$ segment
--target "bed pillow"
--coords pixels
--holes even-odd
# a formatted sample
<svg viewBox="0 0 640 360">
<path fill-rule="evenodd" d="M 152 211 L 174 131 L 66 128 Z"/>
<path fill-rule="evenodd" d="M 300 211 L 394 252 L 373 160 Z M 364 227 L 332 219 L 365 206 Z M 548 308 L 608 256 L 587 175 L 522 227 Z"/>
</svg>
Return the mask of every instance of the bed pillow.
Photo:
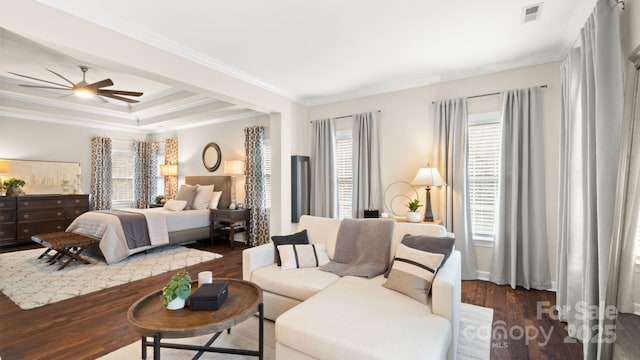
<svg viewBox="0 0 640 360">
<path fill-rule="evenodd" d="M 309 240 L 308 237 L 306 229 L 297 233 L 289 235 L 276 236 L 272 236 L 271 238 L 275 248 L 275 252 L 274 261 L 276 261 L 277 265 L 281 267 L 281 260 L 278 249 L 278 245 L 301 244 L 309 244 Z"/>
<path fill-rule="evenodd" d="M 186 201 L 182 200 L 168 199 L 165 203 L 163 207 L 165 210 L 176 211 L 182 211 L 185 207 L 187 203 Z"/>
<path fill-rule="evenodd" d="M 437 237 L 425 235 L 415 235 L 405 234 L 401 243 L 411 248 L 424 251 L 443 254 L 444 257 L 440 266 L 444 265 L 444 264 L 453 251 L 455 239 L 451 237 Z M 387 278 L 393 265 L 393 260 L 384 276 Z"/>
<path fill-rule="evenodd" d="M 399 244 L 393 264 L 387 280 L 383 285 L 388 288 L 404 294 L 426 305 L 431 286 L 438 269 L 442 263 L 444 256 L 443 254 L 435 253 L 414 249 L 401 243 Z"/>
<path fill-rule="evenodd" d="M 180 186 L 177 196 L 176 196 L 175 200 L 182 200 L 187 202 L 184 210 L 191 210 L 193 202 L 197 189 L 197 185 L 192 185 L 184 184 Z"/>
<path fill-rule="evenodd" d="M 211 198 L 209 202 L 208 207 L 210 209 L 217 209 L 222 193 L 222 191 L 213 191 Z"/>
<path fill-rule="evenodd" d="M 192 209 L 197 210 L 203 209 L 207 209 L 212 196 L 213 195 L 214 185 L 198 185 L 194 198 L 192 206 Z"/>
<path fill-rule="evenodd" d="M 281 245 L 277 246 L 281 259 L 281 266 L 282 270 L 299 268 L 316 267 L 324 265 L 330 262 L 327 252 L 325 244 L 292 244 L 288 245 Z"/>
</svg>

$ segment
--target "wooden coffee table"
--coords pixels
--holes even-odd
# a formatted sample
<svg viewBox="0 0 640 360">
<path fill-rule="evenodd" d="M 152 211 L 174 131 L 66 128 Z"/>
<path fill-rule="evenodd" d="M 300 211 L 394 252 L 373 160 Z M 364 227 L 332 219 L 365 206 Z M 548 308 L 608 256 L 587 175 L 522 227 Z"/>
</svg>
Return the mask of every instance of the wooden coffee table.
<svg viewBox="0 0 640 360">
<path fill-rule="evenodd" d="M 192 359 L 197 359 L 205 352 L 214 352 L 230 354 L 253 356 L 263 359 L 264 335 L 263 293 L 261 288 L 255 284 L 247 281 L 227 278 L 218 279 L 214 281 L 228 281 L 228 296 L 220 308 L 214 311 L 192 311 L 187 307 L 180 310 L 168 310 L 164 308 L 160 299 L 161 289 L 140 299 L 129 308 L 128 313 L 129 327 L 141 335 L 142 349 L 142 359 L 147 359 L 147 347 L 153 347 L 154 360 L 160 360 L 160 347 L 198 351 Z M 231 327 L 242 322 L 255 314 L 259 312 L 259 350 L 254 350 L 219 348 L 210 346 L 224 330 L 230 331 Z M 213 337 L 203 346 L 169 343 L 161 342 L 161 338 L 185 338 L 214 333 Z M 192 292 L 197 289 L 197 282 L 192 285 Z M 148 341 L 146 337 L 153 337 L 153 342 Z"/>
</svg>

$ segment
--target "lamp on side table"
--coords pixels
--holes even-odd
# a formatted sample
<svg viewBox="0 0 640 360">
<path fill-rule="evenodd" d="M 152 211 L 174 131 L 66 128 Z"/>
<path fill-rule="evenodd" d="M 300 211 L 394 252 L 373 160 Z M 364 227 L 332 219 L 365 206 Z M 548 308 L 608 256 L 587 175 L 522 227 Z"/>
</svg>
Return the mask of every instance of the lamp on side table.
<svg viewBox="0 0 640 360">
<path fill-rule="evenodd" d="M 446 184 L 439 173 L 438 169 L 433 167 L 428 167 L 426 168 L 420 168 L 417 173 L 415 177 L 411 183 L 411 185 L 416 186 L 426 186 L 426 208 L 425 212 L 424 221 L 429 222 L 433 222 L 434 220 L 431 203 L 430 192 L 430 186 L 442 186 Z"/>
</svg>

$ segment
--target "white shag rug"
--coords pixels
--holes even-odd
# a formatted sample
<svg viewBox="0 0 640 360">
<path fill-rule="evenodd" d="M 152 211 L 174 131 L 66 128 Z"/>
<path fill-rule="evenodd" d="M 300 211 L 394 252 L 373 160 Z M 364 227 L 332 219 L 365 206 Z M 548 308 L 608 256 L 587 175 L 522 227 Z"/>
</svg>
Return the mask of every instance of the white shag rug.
<svg viewBox="0 0 640 360">
<path fill-rule="evenodd" d="M 93 263 L 85 264 L 75 261 L 63 269 L 58 271 L 59 265 L 48 265 L 45 259 L 36 259 L 46 248 L 12 252 L 0 254 L 0 291 L 7 296 L 22 309 L 30 309 L 134 281 L 222 257 L 215 253 L 193 249 L 181 246 L 169 246 L 150 250 L 145 253 L 135 254 L 117 263 L 109 265 L 103 259 L 96 257 L 91 257 L 86 252 L 82 255 Z"/>
<path fill-rule="evenodd" d="M 458 359 L 467 360 L 490 360 L 490 347 L 493 317 L 493 309 L 462 303 L 461 312 L 460 337 L 458 347 Z M 224 332 L 219 337 L 211 346 L 253 350 L 258 350 L 258 317 L 252 317 L 232 328 L 231 335 Z M 98 359 L 99 360 L 128 360 L 141 358 L 141 341 L 137 341 L 129 345 L 121 348 Z M 275 359 L 275 323 L 265 319 L 264 324 L 264 358 L 268 360 Z M 194 351 L 161 348 L 161 356 L 163 360 L 179 360 L 192 357 L 195 353 Z M 213 335 L 204 335 L 198 337 L 179 339 L 164 339 L 165 342 L 198 345 L 204 345 Z M 204 353 L 200 359 L 255 359 L 256 357 L 210 353 Z M 153 348 L 147 348 L 147 359 L 153 359 Z"/>
</svg>

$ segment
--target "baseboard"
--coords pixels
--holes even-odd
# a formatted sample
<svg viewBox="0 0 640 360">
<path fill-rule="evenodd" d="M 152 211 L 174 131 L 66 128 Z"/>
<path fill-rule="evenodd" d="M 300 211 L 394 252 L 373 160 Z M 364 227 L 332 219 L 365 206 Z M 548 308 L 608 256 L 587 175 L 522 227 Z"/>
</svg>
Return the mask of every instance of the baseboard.
<svg viewBox="0 0 640 360">
<path fill-rule="evenodd" d="M 490 281 L 490 273 L 486 271 L 481 271 L 477 270 L 476 273 L 477 280 L 486 281 Z M 546 289 L 546 291 L 557 292 L 557 284 L 556 280 L 551 282 L 551 287 L 550 289 Z M 636 304 L 636 305 L 640 305 L 640 304 Z"/>
</svg>

